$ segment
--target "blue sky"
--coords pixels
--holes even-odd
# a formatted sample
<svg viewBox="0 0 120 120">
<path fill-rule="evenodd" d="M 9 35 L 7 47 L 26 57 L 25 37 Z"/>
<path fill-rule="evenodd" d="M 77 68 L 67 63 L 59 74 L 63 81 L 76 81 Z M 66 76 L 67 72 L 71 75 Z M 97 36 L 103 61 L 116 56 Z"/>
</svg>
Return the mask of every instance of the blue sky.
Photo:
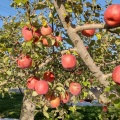
<svg viewBox="0 0 120 120">
<path fill-rule="evenodd" d="M 5 16 L 9 16 L 9 15 L 13 16 L 16 15 L 17 11 L 13 8 L 10 7 L 11 0 L 0 0 L 0 15 Z M 120 0 L 113 0 L 113 4 L 120 4 Z M 105 0 L 101 0 L 97 0 L 98 2 L 101 1 L 99 2 L 103 5 Z M 0 28 L 2 26 L 2 22 L 0 19 Z M 92 0 L 87 0 L 90 1 Z"/>
</svg>

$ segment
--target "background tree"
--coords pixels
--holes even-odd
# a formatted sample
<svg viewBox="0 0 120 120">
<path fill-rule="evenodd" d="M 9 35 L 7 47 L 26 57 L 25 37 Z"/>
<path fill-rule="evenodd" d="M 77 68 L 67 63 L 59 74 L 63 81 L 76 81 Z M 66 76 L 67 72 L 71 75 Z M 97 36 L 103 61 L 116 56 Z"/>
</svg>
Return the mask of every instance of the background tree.
<svg viewBox="0 0 120 120">
<path fill-rule="evenodd" d="M 26 0 L 15 0 L 11 2 L 11 7 L 18 9 L 24 9 L 20 14 L 20 12 L 15 16 L 6 18 L 1 16 L 1 20 L 5 21 L 0 33 L 0 43 L 1 48 L 0 51 L 1 57 L 0 78 L 0 91 L 3 93 L 11 88 L 16 87 L 25 88 L 23 95 L 24 95 L 23 104 L 21 111 L 20 119 L 23 120 L 30 119 L 28 120 L 33 120 L 36 113 L 41 112 L 49 119 L 69 119 L 69 111 L 76 111 L 75 105 L 71 106 L 66 105 L 66 103 L 76 103 L 82 99 L 92 100 L 96 99 L 105 106 L 119 108 L 120 104 L 118 100 L 119 100 L 119 85 L 115 83 L 112 79 L 112 74 L 113 68 L 119 64 L 119 22 L 115 25 L 106 24 L 106 20 L 103 15 L 104 11 L 108 6 L 113 3 L 110 1 L 106 1 L 106 5 L 102 6 L 100 3 L 95 0 L 90 1 L 90 2 L 82 0 L 78 1 L 79 0 L 65 0 L 67 1 L 59 0 L 52 0 L 54 1 L 47 0 L 43 1 L 39 0 L 30 1 Z M 120 5 L 118 3 L 118 7 L 116 10 L 119 14 Z M 118 14 L 117 20 L 120 19 Z"/>
</svg>

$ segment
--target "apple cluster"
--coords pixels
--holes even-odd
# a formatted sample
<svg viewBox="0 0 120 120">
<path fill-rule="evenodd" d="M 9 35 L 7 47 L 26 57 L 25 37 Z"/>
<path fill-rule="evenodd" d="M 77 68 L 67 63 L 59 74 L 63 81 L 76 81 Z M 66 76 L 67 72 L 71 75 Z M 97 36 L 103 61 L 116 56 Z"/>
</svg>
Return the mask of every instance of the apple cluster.
<svg viewBox="0 0 120 120">
<path fill-rule="evenodd" d="M 27 83 L 27 87 L 28 89 L 36 91 L 37 94 L 40 95 L 44 95 L 47 101 L 48 100 L 49 102 L 51 107 L 54 108 L 59 107 L 61 102 L 64 103 L 65 103 L 69 102 L 70 98 L 70 94 L 73 95 L 78 95 L 81 91 L 81 85 L 79 83 L 75 82 L 71 82 L 69 86 L 69 89 L 66 91 L 64 97 L 61 93 L 59 96 L 55 96 L 54 93 L 50 94 L 49 95 L 50 91 L 48 82 L 52 82 L 51 83 L 55 80 L 55 76 L 53 72 L 51 71 L 47 71 L 43 73 L 43 78 L 42 80 L 34 76 L 33 76 L 29 78 L 28 77 Z M 74 55 L 70 54 L 65 54 L 61 56 L 61 62 L 62 66 L 65 70 L 68 69 L 74 69 L 76 66 L 76 57 Z M 32 60 L 30 56 L 28 55 L 24 55 L 22 53 L 17 61 L 17 64 L 19 68 L 23 69 L 31 67 L 32 63 Z M 42 33 L 42 34 L 46 35 L 43 33 Z M 28 35 L 30 37 L 27 33 L 26 35 Z M 37 35 L 36 33 L 35 35 Z"/>
<path fill-rule="evenodd" d="M 60 36 L 53 36 L 52 31 L 52 29 L 49 25 L 43 26 L 39 29 L 38 29 L 33 26 L 27 25 L 28 26 L 24 26 L 22 30 L 22 35 L 25 41 L 29 41 L 33 40 L 34 43 L 40 41 L 44 46 L 49 47 L 51 46 L 49 43 L 47 38 L 49 38 L 53 40 L 54 40 L 54 44 L 53 45 L 57 47 L 59 47 L 60 43 L 61 41 L 62 43 L 62 37 Z"/>
<path fill-rule="evenodd" d="M 69 102 L 70 98 L 70 94 L 73 95 L 79 95 L 81 91 L 81 85 L 79 83 L 75 82 L 71 82 L 69 86 L 69 89 L 66 91 L 64 97 L 61 93 L 59 96 L 56 96 L 52 93 L 51 95 L 50 92 L 49 86 L 48 82 L 52 82 L 51 83 L 55 80 L 55 76 L 53 72 L 51 71 L 47 71 L 45 72 L 44 72 L 43 76 L 43 80 L 40 79 L 34 76 L 29 78 L 28 77 L 27 84 L 27 88 L 33 90 L 35 90 L 38 95 L 44 95 L 47 101 L 48 100 L 49 102 L 51 107 L 54 108 L 59 107 L 61 102 L 64 103 L 65 103 Z M 77 64 L 75 56 L 71 54 L 65 54 L 63 55 L 62 55 L 61 59 L 61 63 L 63 67 L 65 70 L 68 69 L 72 69 L 76 67 L 76 62 Z M 30 67 L 32 63 L 32 58 L 31 60 L 30 56 L 26 55 L 27 56 L 21 55 L 19 60 L 17 62 L 18 66 L 23 69 L 26 68 Z"/>
<path fill-rule="evenodd" d="M 43 76 L 43 80 L 39 80 L 38 78 L 34 77 L 30 77 L 27 81 L 27 85 L 28 89 L 31 89 L 36 91 L 38 93 L 36 94 L 43 95 L 44 95 L 46 100 L 48 100 L 50 104 L 50 105 L 52 108 L 56 108 L 59 107 L 61 102 L 64 103 L 68 103 L 70 100 L 70 94 L 73 95 L 79 95 L 81 91 L 81 86 L 80 84 L 76 82 L 72 82 L 70 83 L 68 91 L 66 91 L 64 97 L 61 93 L 59 96 L 55 96 L 53 92 L 52 95 L 50 91 L 49 92 L 49 87 L 48 82 L 52 82 L 51 83 L 55 80 L 55 76 L 53 72 L 51 71 L 47 71 L 45 72 L 44 72 Z M 62 65 L 64 69 L 71 69 L 75 68 L 76 64 L 76 60 L 75 56 L 74 56 L 70 54 L 64 54 L 63 56 L 62 54 L 61 61 Z"/>
<path fill-rule="evenodd" d="M 60 106 L 61 102 L 64 103 L 68 103 L 70 100 L 70 92 L 71 94 L 72 95 L 76 95 L 80 94 L 81 90 L 81 86 L 80 84 L 76 82 L 72 82 L 70 83 L 68 91 L 66 91 L 64 97 L 61 93 L 59 96 L 55 96 L 53 92 L 52 94 L 49 90 L 49 86 L 48 82 L 53 82 L 55 80 L 55 76 L 53 72 L 49 71 L 46 71 L 43 76 L 43 80 L 41 80 L 35 77 L 32 77 L 28 78 L 27 83 L 28 90 L 29 89 L 34 90 L 36 91 L 38 95 L 44 95 L 45 99 L 49 101 L 50 105 L 52 108 L 56 108 Z"/>
</svg>

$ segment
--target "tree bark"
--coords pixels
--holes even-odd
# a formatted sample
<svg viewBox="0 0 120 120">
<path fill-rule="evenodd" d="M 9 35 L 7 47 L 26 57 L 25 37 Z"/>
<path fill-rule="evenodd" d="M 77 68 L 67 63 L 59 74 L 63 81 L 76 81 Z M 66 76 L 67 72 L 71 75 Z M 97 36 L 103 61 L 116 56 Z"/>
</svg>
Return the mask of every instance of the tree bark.
<svg viewBox="0 0 120 120">
<path fill-rule="evenodd" d="M 20 120 L 34 120 L 35 112 L 35 105 L 27 98 L 28 97 L 24 95 L 23 102 L 23 103 L 20 116 Z"/>
</svg>

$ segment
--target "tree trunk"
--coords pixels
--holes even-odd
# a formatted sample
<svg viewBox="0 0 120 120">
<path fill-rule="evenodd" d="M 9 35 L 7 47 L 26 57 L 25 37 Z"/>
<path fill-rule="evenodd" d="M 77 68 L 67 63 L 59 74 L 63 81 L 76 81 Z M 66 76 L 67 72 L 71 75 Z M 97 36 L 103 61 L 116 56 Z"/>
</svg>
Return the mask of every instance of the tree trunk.
<svg viewBox="0 0 120 120">
<path fill-rule="evenodd" d="M 24 95 L 23 102 L 23 103 L 20 116 L 20 120 L 34 120 L 35 112 L 35 105 L 31 102 L 30 101 L 27 97 L 27 96 Z"/>
</svg>

